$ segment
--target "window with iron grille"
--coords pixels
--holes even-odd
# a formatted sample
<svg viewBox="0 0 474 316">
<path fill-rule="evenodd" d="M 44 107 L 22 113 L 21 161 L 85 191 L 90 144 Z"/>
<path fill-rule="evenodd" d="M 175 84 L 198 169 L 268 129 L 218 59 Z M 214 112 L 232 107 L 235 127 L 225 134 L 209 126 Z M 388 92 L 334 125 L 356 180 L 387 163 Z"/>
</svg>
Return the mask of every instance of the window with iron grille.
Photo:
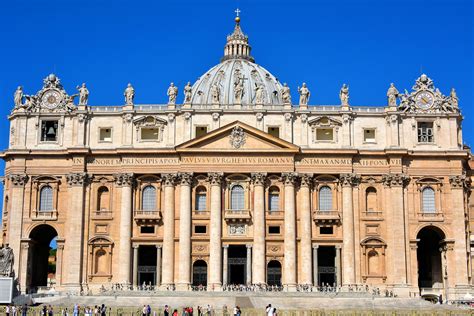
<svg viewBox="0 0 474 316">
<path fill-rule="evenodd" d="M 243 210 L 245 209 L 244 204 L 244 189 L 241 185 L 236 185 L 232 187 L 231 192 L 231 209 L 234 210 Z"/>
<path fill-rule="evenodd" d="M 39 212 L 40 211 L 49 211 L 53 210 L 53 191 L 51 186 L 45 186 L 41 189 L 40 194 Z"/>
<path fill-rule="evenodd" d="M 207 199 L 206 190 L 203 188 L 198 188 L 196 191 L 195 206 L 195 210 L 200 211 L 206 211 L 207 207 Z"/>
<path fill-rule="evenodd" d="M 274 187 L 270 189 L 269 196 L 269 211 L 279 211 L 279 189 Z"/>
<path fill-rule="evenodd" d="M 332 204 L 332 189 L 328 186 L 322 186 L 319 191 L 319 210 L 322 211 L 328 211 L 333 209 Z"/>
<path fill-rule="evenodd" d="M 431 187 L 427 187 L 423 189 L 422 194 L 422 200 L 423 206 L 422 204 L 422 209 L 424 213 L 434 213 L 436 212 L 435 201 L 435 191 Z"/>
<path fill-rule="evenodd" d="M 147 211 L 152 211 L 156 210 L 156 190 L 153 186 L 149 185 L 144 188 L 142 192 L 142 210 Z"/>
<path fill-rule="evenodd" d="M 433 128 L 433 123 L 431 122 L 419 122 L 418 125 L 418 142 L 421 143 L 433 143 L 434 141 Z"/>
</svg>

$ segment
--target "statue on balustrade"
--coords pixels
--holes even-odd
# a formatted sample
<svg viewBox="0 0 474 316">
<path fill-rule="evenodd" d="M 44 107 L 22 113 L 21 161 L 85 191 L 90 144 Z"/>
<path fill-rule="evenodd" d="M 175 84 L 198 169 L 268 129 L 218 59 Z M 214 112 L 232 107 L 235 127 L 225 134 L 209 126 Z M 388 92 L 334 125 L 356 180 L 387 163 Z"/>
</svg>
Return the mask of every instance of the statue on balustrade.
<svg viewBox="0 0 474 316">
<path fill-rule="evenodd" d="M 133 105 L 134 97 L 135 95 L 135 91 L 131 84 L 132 83 L 128 83 L 127 87 L 124 92 L 125 100 L 125 104 L 128 105 Z"/>
</svg>

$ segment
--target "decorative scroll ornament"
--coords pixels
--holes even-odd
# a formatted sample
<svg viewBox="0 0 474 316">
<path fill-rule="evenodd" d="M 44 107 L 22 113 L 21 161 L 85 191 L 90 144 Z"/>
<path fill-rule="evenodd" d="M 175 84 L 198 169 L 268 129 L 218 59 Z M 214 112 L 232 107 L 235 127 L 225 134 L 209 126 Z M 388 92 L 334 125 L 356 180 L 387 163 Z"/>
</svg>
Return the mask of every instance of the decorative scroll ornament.
<svg viewBox="0 0 474 316">
<path fill-rule="evenodd" d="M 246 135 L 244 131 L 240 126 L 235 126 L 237 127 L 234 127 L 230 135 L 230 143 L 233 147 L 237 149 L 242 147 L 245 144 L 246 140 Z"/>
<path fill-rule="evenodd" d="M 282 177 L 281 178 L 285 185 L 294 185 L 297 183 L 298 177 L 298 173 L 294 172 L 290 172 L 286 173 L 282 173 Z"/>
<path fill-rule="evenodd" d="M 401 101 L 398 108 L 400 112 L 415 113 L 459 113 L 458 103 L 458 99 L 455 92 L 448 96 L 443 95 L 437 87 L 436 89 L 433 82 L 427 75 L 422 74 L 416 81 L 410 93 L 406 90 L 404 94 L 397 94 Z"/>
<path fill-rule="evenodd" d="M 470 187 L 471 183 L 470 179 L 468 178 L 464 175 L 455 175 L 457 176 L 452 176 L 449 178 L 449 182 L 450 182 L 452 188 L 464 188 L 466 189 Z"/>
<path fill-rule="evenodd" d="M 123 173 L 119 174 L 115 174 L 114 176 L 115 182 L 116 180 L 117 185 L 122 186 L 130 186 L 133 184 L 134 178 L 134 174 L 132 173 Z"/>
<path fill-rule="evenodd" d="M 350 174 L 341 174 L 340 177 L 341 181 L 343 186 L 355 186 L 359 184 L 361 180 L 361 178 L 359 175 L 352 173 L 348 173 Z"/>
<path fill-rule="evenodd" d="M 84 184 L 87 179 L 87 174 L 85 173 L 71 173 L 67 175 L 66 174 L 66 178 L 69 186 L 79 186 L 84 185 Z"/>
<path fill-rule="evenodd" d="M 301 186 L 306 186 L 310 187 L 312 183 L 313 175 L 311 174 L 301 174 L 300 178 L 301 180 Z"/>
<path fill-rule="evenodd" d="M 180 181 L 181 185 L 191 185 L 193 181 L 193 173 L 180 173 L 179 176 Z"/>
<path fill-rule="evenodd" d="M 266 178 L 267 174 L 265 173 L 252 173 L 251 178 L 252 176 L 252 181 L 254 185 L 265 185 Z"/>
<path fill-rule="evenodd" d="M 172 173 L 168 173 L 170 174 L 163 174 L 162 177 L 164 181 L 163 182 L 164 185 L 167 186 L 174 186 L 175 183 L 178 178 L 178 174 Z"/>
<path fill-rule="evenodd" d="M 407 175 L 402 173 L 397 173 L 399 174 L 386 174 L 382 176 L 382 181 L 385 186 L 405 186 L 409 183 L 410 179 L 411 178 Z"/>
<path fill-rule="evenodd" d="M 12 185 L 15 186 L 24 186 L 28 179 L 28 176 L 24 174 L 11 174 L 9 177 L 10 180 Z"/>
<path fill-rule="evenodd" d="M 229 234 L 232 235 L 245 235 L 246 231 L 245 226 L 244 224 L 236 224 L 234 225 L 230 225 L 229 228 Z"/>
<path fill-rule="evenodd" d="M 74 103 L 74 98 L 79 94 L 68 95 L 56 75 L 50 73 L 43 81 L 43 88 L 36 93 L 36 95 L 22 95 L 21 98 L 17 97 L 16 96 L 14 112 L 20 110 L 28 113 L 35 112 L 73 112 L 77 109 Z M 24 96 L 25 103 L 22 102 Z"/>
<path fill-rule="evenodd" d="M 215 172 L 213 173 L 209 173 L 208 176 L 208 180 L 211 185 L 221 185 L 223 177 L 223 175 L 224 174 Z"/>
</svg>

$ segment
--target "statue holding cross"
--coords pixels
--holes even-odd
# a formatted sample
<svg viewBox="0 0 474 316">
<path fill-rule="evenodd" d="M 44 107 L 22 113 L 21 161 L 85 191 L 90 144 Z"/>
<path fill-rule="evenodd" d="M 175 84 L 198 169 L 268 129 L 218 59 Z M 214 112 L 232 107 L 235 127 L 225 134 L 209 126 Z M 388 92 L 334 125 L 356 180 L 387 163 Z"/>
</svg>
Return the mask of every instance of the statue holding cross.
<svg viewBox="0 0 474 316">
<path fill-rule="evenodd" d="M 235 75 L 234 84 L 234 103 L 237 104 L 242 104 L 242 99 L 244 95 L 244 80 L 248 79 L 246 78 L 245 77 L 240 75 L 240 72 L 236 71 Z"/>
</svg>

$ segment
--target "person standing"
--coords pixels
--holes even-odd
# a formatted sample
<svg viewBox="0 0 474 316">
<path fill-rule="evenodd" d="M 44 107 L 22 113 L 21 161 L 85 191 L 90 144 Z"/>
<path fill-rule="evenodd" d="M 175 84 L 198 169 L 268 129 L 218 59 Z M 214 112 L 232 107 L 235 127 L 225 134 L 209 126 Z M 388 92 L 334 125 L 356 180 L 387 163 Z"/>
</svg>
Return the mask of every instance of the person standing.
<svg viewBox="0 0 474 316">
<path fill-rule="evenodd" d="M 169 316 L 169 306 L 167 305 L 165 305 L 164 314 L 164 316 Z"/>
<path fill-rule="evenodd" d="M 266 306 L 266 312 L 267 316 L 273 316 L 273 310 L 274 310 L 271 304 L 268 304 L 267 308 Z"/>
<path fill-rule="evenodd" d="M 6 316 L 10 316 L 10 307 L 11 306 L 7 305 L 5 310 Z"/>
</svg>

